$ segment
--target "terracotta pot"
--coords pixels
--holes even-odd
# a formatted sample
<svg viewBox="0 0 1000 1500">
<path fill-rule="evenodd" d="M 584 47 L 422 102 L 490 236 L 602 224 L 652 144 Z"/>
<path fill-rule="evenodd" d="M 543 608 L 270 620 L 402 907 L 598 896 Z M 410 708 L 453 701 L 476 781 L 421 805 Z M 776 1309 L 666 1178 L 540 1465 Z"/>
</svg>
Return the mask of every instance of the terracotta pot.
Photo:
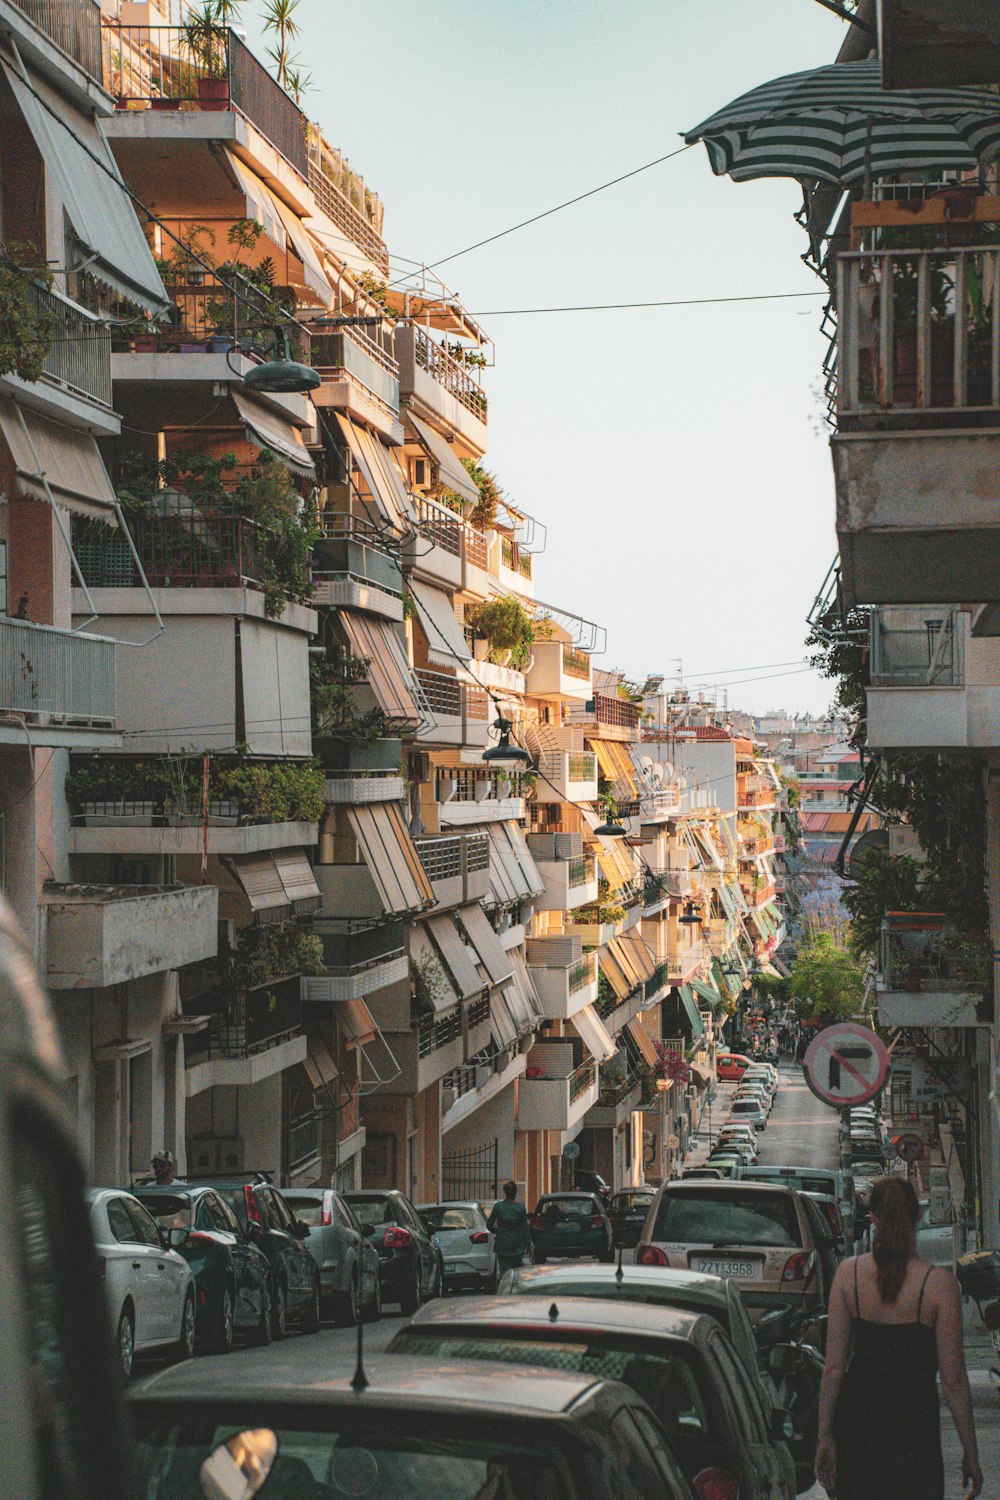
<svg viewBox="0 0 1000 1500">
<path fill-rule="evenodd" d="M 199 103 L 202 110 L 219 112 L 228 109 L 230 93 L 228 78 L 203 78 L 198 78 L 198 93 Z"/>
<path fill-rule="evenodd" d="M 180 101 L 176 99 L 160 98 L 153 98 L 150 102 L 151 109 L 155 111 L 179 111 L 180 107 Z"/>
</svg>

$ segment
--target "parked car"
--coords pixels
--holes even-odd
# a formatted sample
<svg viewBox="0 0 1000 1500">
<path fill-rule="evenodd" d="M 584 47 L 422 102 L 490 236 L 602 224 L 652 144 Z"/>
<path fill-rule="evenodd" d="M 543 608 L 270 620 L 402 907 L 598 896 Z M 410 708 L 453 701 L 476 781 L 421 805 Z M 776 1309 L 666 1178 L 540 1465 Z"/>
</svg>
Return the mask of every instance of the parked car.
<svg viewBox="0 0 1000 1500">
<path fill-rule="evenodd" d="M 270 1269 L 271 1310 L 271 1332 L 274 1339 L 284 1338 L 289 1320 L 298 1320 L 302 1333 L 318 1332 L 320 1324 L 320 1289 L 319 1268 L 305 1242 L 309 1237 L 309 1226 L 296 1220 L 280 1192 L 263 1172 L 227 1175 L 206 1181 L 232 1209 L 244 1233 L 264 1254 Z"/>
<path fill-rule="evenodd" d="M 683 1173 L 684 1177 L 698 1175 L 699 1170 L 715 1171 L 721 1179 L 727 1179 L 732 1176 L 734 1168 L 740 1164 L 740 1157 L 726 1150 L 712 1152 L 707 1160 L 705 1169 L 691 1169 Z"/>
<path fill-rule="evenodd" d="M 533 1262 L 543 1264 L 548 1256 L 595 1256 L 604 1261 L 613 1260 L 614 1244 L 612 1225 L 603 1201 L 594 1193 L 551 1193 L 540 1198 L 530 1219 Z"/>
<path fill-rule="evenodd" d="M 776 1093 L 780 1082 L 780 1075 L 777 1068 L 771 1063 L 755 1061 L 743 1076 L 743 1083 L 759 1078 L 765 1078 L 769 1083 L 772 1093 Z"/>
<path fill-rule="evenodd" d="M 171 1186 L 145 1185 L 136 1189 L 135 1196 L 143 1204 L 169 1242 L 191 1268 L 196 1289 L 197 1335 L 214 1352 L 228 1352 L 238 1331 L 246 1332 L 248 1342 L 267 1344 L 271 1337 L 270 1266 L 262 1251 L 248 1238 L 230 1206 L 213 1188 L 177 1182 Z"/>
<path fill-rule="evenodd" d="M 785 1303 L 819 1309 L 826 1301 L 816 1231 L 798 1192 L 788 1188 L 740 1180 L 716 1183 L 672 1181 L 664 1184 L 650 1210 L 636 1254 L 636 1264 L 670 1266 L 734 1278 L 739 1284 L 749 1310 L 759 1312 Z"/>
<path fill-rule="evenodd" d="M 882 1161 L 884 1154 L 883 1142 L 881 1136 L 873 1130 L 859 1129 L 852 1128 L 849 1139 L 849 1153 L 852 1160 L 869 1160 Z"/>
<path fill-rule="evenodd" d="M 764 1181 L 786 1186 L 802 1191 L 822 1194 L 834 1197 L 840 1206 L 846 1224 L 850 1222 L 854 1201 L 854 1179 L 852 1171 L 843 1171 L 839 1169 L 789 1165 L 775 1166 L 754 1164 L 742 1167 L 733 1176 L 750 1181 Z"/>
<path fill-rule="evenodd" d="M 815 1205 L 824 1219 L 829 1233 L 834 1242 L 836 1252 L 839 1258 L 843 1258 L 848 1252 L 848 1245 L 853 1241 L 853 1215 L 850 1224 L 846 1222 L 841 1207 L 835 1198 L 830 1195 L 810 1192 L 805 1192 L 804 1196 Z"/>
<path fill-rule="evenodd" d="M 349 1204 L 332 1188 L 284 1189 L 283 1197 L 298 1221 L 309 1226 L 307 1245 L 319 1268 L 321 1311 L 352 1327 L 362 1318 L 376 1322 L 381 1315 L 381 1290 L 378 1252 L 366 1238 Z"/>
<path fill-rule="evenodd" d="M 745 1368 L 738 1352 L 715 1318 L 648 1304 L 566 1297 L 548 1302 L 516 1295 L 504 1301 L 483 1298 L 426 1308 L 394 1336 L 389 1353 L 434 1359 L 473 1358 L 608 1377 L 611 1372 L 650 1403 L 695 1494 L 737 1494 L 744 1500 L 794 1500 L 794 1467 L 784 1440 L 792 1433 L 791 1420 L 785 1411 L 765 1409 L 758 1382 Z"/>
<path fill-rule="evenodd" d="M 88 1193 L 90 1224 L 97 1252 L 99 1269 L 104 1283 L 121 1374 L 126 1382 L 131 1378 L 135 1355 L 160 1349 L 179 1361 L 194 1356 L 196 1328 L 194 1277 L 184 1258 L 168 1247 L 156 1224 L 135 1196 L 120 1190 L 97 1189 Z"/>
<path fill-rule="evenodd" d="M 655 1195 L 655 1189 L 648 1187 L 640 1187 L 621 1190 L 613 1196 L 608 1207 L 608 1214 L 611 1222 L 614 1247 L 633 1247 L 638 1241 L 650 1203 Z"/>
<path fill-rule="evenodd" d="M 716 1057 L 716 1076 L 719 1081 L 738 1081 L 751 1065 L 751 1059 L 743 1054 L 731 1053 L 718 1053 Z"/>
<path fill-rule="evenodd" d="M 698 1167 L 685 1168 L 681 1175 L 682 1179 L 698 1178 L 716 1180 L 722 1180 L 726 1174 L 715 1165 L 706 1165 Z M 738 1160 L 733 1156 L 732 1161 Z"/>
<path fill-rule="evenodd" d="M 729 1121 L 741 1122 L 745 1121 L 751 1123 L 758 1132 L 766 1129 L 767 1121 L 767 1113 L 755 1099 L 734 1100 L 730 1108 Z"/>
<path fill-rule="evenodd" d="M 756 1144 L 752 1144 L 742 1137 L 721 1137 L 713 1148 L 709 1157 L 710 1163 L 717 1155 L 734 1156 L 739 1162 L 749 1165 L 757 1162 L 758 1156 Z"/>
<path fill-rule="evenodd" d="M 717 1140 L 736 1138 L 742 1140 L 756 1149 L 758 1139 L 755 1127 L 748 1121 L 729 1120 L 723 1124 L 718 1133 Z"/>
<path fill-rule="evenodd" d="M 497 1290 L 498 1263 L 494 1248 L 494 1237 L 487 1227 L 486 1219 L 479 1204 L 473 1201 L 450 1202 L 418 1206 L 417 1211 L 441 1252 L 443 1259 L 444 1289 L 448 1291 L 465 1288 L 491 1293 Z"/>
<path fill-rule="evenodd" d="M 382 1302 L 397 1302 L 403 1314 L 415 1312 L 425 1299 L 439 1297 L 444 1289 L 444 1258 L 409 1198 L 397 1189 L 351 1190 L 343 1195 L 344 1201 L 350 1206 L 364 1234 L 378 1254 Z"/>
<path fill-rule="evenodd" d="M 575 1191 L 594 1193 L 607 1203 L 612 1194 L 612 1188 L 600 1174 L 588 1169 L 577 1169 L 574 1174 Z"/>
<path fill-rule="evenodd" d="M 766 1085 L 763 1083 L 751 1085 L 740 1085 L 736 1091 L 730 1109 L 737 1102 L 748 1100 L 758 1103 L 765 1114 L 769 1114 L 773 1104 L 772 1096 Z"/>
<path fill-rule="evenodd" d="M 368 1385 L 356 1392 L 346 1376 L 333 1380 L 327 1372 L 311 1379 L 298 1368 L 258 1373 L 235 1387 L 207 1362 L 194 1367 L 191 1379 L 179 1383 L 168 1371 L 145 1382 L 129 1404 L 140 1472 L 135 1500 L 201 1500 L 195 1475 L 226 1441 L 243 1430 L 258 1436 L 273 1464 L 260 1498 L 356 1495 L 446 1497 L 450 1500 L 586 1500 L 613 1495 L 616 1500 L 694 1500 L 661 1426 L 639 1395 L 616 1381 L 544 1370 L 522 1371 L 511 1381 L 509 1366 L 485 1366 L 477 1361 L 423 1363 L 395 1358 L 366 1359 Z"/>
</svg>

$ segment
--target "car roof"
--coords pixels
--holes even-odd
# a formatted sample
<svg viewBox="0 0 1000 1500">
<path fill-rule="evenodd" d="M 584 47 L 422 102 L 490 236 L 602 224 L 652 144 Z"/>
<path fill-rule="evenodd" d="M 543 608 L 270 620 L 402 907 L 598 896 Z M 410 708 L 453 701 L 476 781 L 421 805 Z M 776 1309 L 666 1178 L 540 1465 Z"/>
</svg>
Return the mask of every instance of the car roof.
<svg viewBox="0 0 1000 1500">
<path fill-rule="evenodd" d="M 172 1184 L 159 1184 L 155 1183 L 141 1184 L 130 1191 L 136 1196 L 155 1195 L 182 1196 L 193 1196 L 214 1191 L 214 1185 L 187 1182 L 183 1180 L 179 1180 Z"/>
<path fill-rule="evenodd" d="M 115 1197 L 134 1197 L 132 1190 L 125 1188 L 93 1188 L 85 1191 L 85 1198 L 89 1205 L 96 1205 Z"/>
<path fill-rule="evenodd" d="M 666 1287 L 681 1296 L 716 1306 L 728 1306 L 728 1293 L 725 1279 L 713 1275 L 676 1269 L 622 1264 L 620 1269 L 604 1264 L 575 1264 L 569 1262 L 550 1266 L 526 1266 L 517 1271 L 517 1288 L 528 1282 L 550 1283 L 561 1282 L 571 1289 L 574 1283 L 606 1283 L 606 1297 L 613 1302 L 623 1287 Z"/>
<path fill-rule="evenodd" d="M 343 1192 L 341 1196 L 350 1201 L 367 1199 L 374 1200 L 380 1200 L 389 1197 L 402 1197 L 406 1196 L 400 1189 L 350 1189 Z"/>
<path fill-rule="evenodd" d="M 465 1199 L 446 1199 L 442 1198 L 415 1205 L 419 1212 L 435 1208 L 456 1207 L 476 1210 L 482 1212 L 479 1200 Z"/>
<path fill-rule="evenodd" d="M 425 1305 L 403 1328 L 478 1324 L 507 1327 L 511 1325 L 584 1328 L 610 1333 L 632 1334 L 691 1341 L 706 1319 L 700 1314 L 650 1304 L 555 1296 L 547 1309 L 537 1296 L 519 1296 L 515 1293 L 502 1299 L 482 1296 L 444 1301 L 439 1299 Z"/>
<path fill-rule="evenodd" d="M 330 1188 L 314 1187 L 285 1187 L 280 1190 L 284 1196 L 291 1198 L 303 1198 L 309 1201 L 321 1201 L 326 1192 L 336 1191 Z"/>
<path fill-rule="evenodd" d="M 569 1199 L 591 1199 L 595 1196 L 594 1192 L 589 1190 L 581 1191 L 572 1190 L 562 1191 L 555 1190 L 539 1195 L 538 1203 L 550 1198 Z"/>
<path fill-rule="evenodd" d="M 747 1173 L 756 1176 L 761 1176 L 765 1174 L 777 1174 L 793 1176 L 824 1173 L 835 1177 L 839 1173 L 839 1168 L 819 1167 L 804 1165 L 798 1166 L 786 1165 L 778 1166 L 759 1165 L 745 1169 Z"/>
<path fill-rule="evenodd" d="M 683 1181 L 673 1180 L 663 1185 L 661 1193 L 671 1193 L 704 1192 L 707 1188 L 714 1192 L 736 1195 L 749 1191 L 762 1194 L 794 1194 L 796 1190 L 784 1185 L 741 1178 L 736 1181 Z"/>
</svg>

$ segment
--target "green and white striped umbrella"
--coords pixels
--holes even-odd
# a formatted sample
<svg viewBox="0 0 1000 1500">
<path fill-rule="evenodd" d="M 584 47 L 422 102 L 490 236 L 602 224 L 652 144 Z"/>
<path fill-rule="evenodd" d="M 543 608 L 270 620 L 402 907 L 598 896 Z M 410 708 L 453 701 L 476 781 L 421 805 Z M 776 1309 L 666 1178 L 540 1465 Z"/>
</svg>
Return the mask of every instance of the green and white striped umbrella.
<svg viewBox="0 0 1000 1500">
<path fill-rule="evenodd" d="M 868 171 L 873 178 L 904 171 L 944 169 L 972 170 L 1000 149 L 1000 95 L 982 87 L 888 91 L 882 87 L 880 63 L 875 59 L 835 64 L 779 78 L 746 93 L 683 136 L 688 144 L 704 142 L 714 172 L 738 181 L 785 175 L 803 181 L 821 180 L 843 187 L 862 180 Z"/>
</svg>

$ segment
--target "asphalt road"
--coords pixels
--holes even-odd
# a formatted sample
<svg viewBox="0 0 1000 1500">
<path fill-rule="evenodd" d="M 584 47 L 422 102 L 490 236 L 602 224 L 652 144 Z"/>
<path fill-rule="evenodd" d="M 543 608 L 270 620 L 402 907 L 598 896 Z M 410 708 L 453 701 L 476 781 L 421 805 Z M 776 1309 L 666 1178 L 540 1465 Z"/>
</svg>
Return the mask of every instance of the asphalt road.
<svg viewBox="0 0 1000 1500">
<path fill-rule="evenodd" d="M 839 1167 L 838 1112 L 820 1101 L 811 1091 L 805 1081 L 800 1067 L 784 1063 L 780 1068 L 780 1084 L 766 1129 L 759 1136 L 759 1161 L 767 1165 L 803 1165 L 815 1167 L 834 1168 Z"/>
</svg>

